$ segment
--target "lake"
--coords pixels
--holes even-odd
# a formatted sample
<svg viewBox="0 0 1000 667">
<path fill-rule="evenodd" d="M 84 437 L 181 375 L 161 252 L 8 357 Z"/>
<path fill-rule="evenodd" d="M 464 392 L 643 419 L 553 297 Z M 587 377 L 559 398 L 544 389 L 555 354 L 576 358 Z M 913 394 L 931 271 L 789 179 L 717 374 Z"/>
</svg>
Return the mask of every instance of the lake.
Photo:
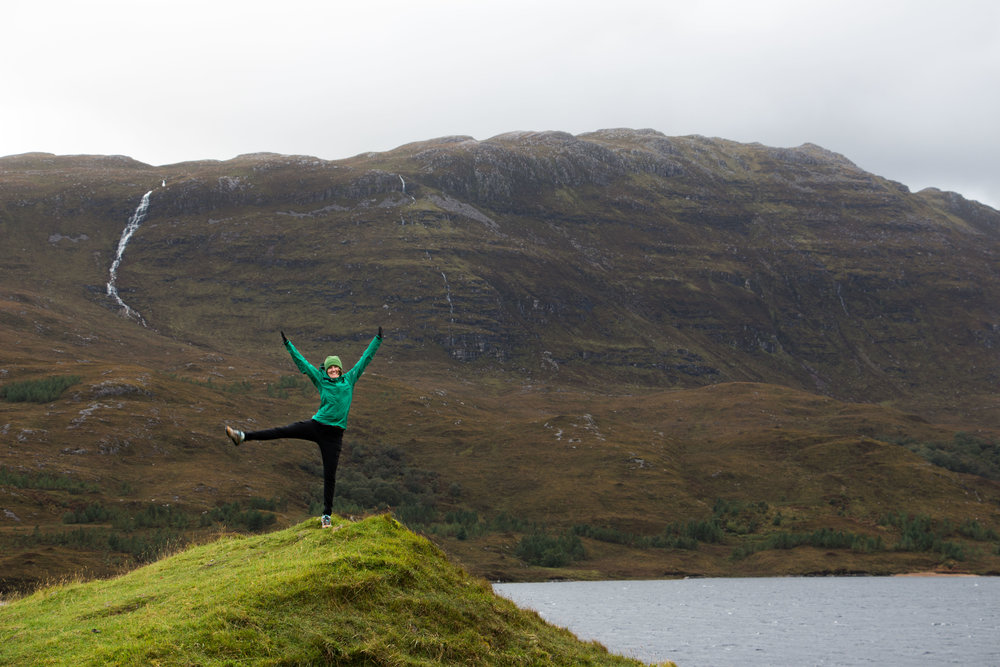
<svg viewBox="0 0 1000 667">
<path fill-rule="evenodd" d="M 571 630 L 578 638 L 599 641 L 614 653 L 650 662 L 673 660 L 681 667 L 745 665 L 927 665 L 1000 666 L 1000 577 L 916 577 L 854 577 L 707 579 L 496 584 L 494 590 L 524 608 L 535 610 L 548 622 Z"/>
</svg>

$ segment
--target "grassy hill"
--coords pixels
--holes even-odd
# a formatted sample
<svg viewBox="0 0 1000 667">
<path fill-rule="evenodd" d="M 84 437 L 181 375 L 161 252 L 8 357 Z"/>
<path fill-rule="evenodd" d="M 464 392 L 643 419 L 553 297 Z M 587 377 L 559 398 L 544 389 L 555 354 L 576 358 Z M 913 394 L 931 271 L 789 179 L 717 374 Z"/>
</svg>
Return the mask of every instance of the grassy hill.
<svg viewBox="0 0 1000 667">
<path fill-rule="evenodd" d="M 114 580 L 56 585 L 0 608 L 0 663 L 29 665 L 154 664 L 169 665 L 254 664 L 428 665 L 446 663 L 512 665 L 621 665 L 642 663 L 611 655 L 597 643 L 585 643 L 494 594 L 487 583 L 469 576 L 449 563 L 442 552 L 385 515 L 356 523 L 339 520 L 331 530 L 322 530 L 312 521 L 258 537 L 228 537 L 188 549 Z"/>
<path fill-rule="evenodd" d="M 222 436 L 222 427 L 282 424 L 313 414 L 316 400 L 280 347 L 280 329 L 314 362 L 334 352 L 350 364 L 381 324 L 386 340 L 358 388 L 338 484 L 338 512 L 360 516 L 390 508 L 403 522 L 429 536 L 474 574 L 506 579 L 581 577 L 908 571 L 933 568 L 984 573 L 1000 571 L 1000 399 L 998 395 L 1000 213 L 947 192 L 907 190 L 815 145 L 786 149 L 645 131 L 609 130 L 574 137 L 561 133 L 512 133 L 481 142 L 453 136 L 335 162 L 269 154 L 156 167 L 117 157 L 29 155 L 0 158 L 0 393 L 0 590 L 30 588 L 68 572 L 112 575 L 224 528 L 253 532 L 291 525 L 316 512 L 318 455 L 311 443 L 252 443 L 235 451 Z M 123 226 L 150 190 L 149 215 L 133 237 L 119 271 L 118 289 L 144 322 L 123 317 L 104 289 Z M 39 401 L 14 400 L 27 387 L 53 392 Z"/>
</svg>

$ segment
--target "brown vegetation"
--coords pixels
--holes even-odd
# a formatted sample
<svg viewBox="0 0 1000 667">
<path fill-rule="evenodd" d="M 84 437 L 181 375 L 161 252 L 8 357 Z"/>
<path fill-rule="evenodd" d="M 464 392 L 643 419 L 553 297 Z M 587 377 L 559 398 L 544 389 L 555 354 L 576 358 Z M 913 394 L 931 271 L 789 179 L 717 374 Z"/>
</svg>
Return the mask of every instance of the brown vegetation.
<svg viewBox="0 0 1000 667">
<path fill-rule="evenodd" d="M 250 443 L 237 451 L 222 436 L 222 426 L 282 423 L 311 415 L 315 399 L 301 389 L 279 344 L 281 328 L 309 358 L 356 356 L 380 324 L 387 340 L 358 389 L 341 472 L 341 510 L 360 513 L 390 505 L 404 521 L 430 535 L 470 570 L 496 579 L 915 571 L 1000 572 L 997 468 L 1000 290 L 995 271 L 1000 213 L 937 191 L 912 193 L 814 145 L 785 150 L 695 137 L 669 138 L 651 132 L 609 131 L 576 137 L 556 133 L 507 135 L 483 142 L 450 138 L 338 162 L 270 155 L 153 168 L 120 158 L 31 155 L 0 159 L 0 335 L 4 341 L 0 385 L 72 375 L 80 379 L 50 402 L 0 402 L 0 531 L 3 585 L 14 588 L 80 571 L 103 575 L 230 527 L 261 530 L 262 514 L 285 526 L 307 514 L 316 496 L 316 452 L 308 442 Z M 149 326 L 121 317 L 103 288 L 120 232 L 144 192 L 153 189 L 149 215 L 129 245 L 119 275 L 120 294 Z M 556 559 L 557 544 L 585 552 L 555 568 L 525 563 L 532 545 Z"/>
</svg>

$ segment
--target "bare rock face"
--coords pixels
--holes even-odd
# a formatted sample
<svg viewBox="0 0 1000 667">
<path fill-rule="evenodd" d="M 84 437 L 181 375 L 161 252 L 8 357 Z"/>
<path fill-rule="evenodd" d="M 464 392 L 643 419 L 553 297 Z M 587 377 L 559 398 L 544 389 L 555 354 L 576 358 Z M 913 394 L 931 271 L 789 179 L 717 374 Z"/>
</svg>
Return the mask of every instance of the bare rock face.
<svg viewBox="0 0 1000 667">
<path fill-rule="evenodd" d="M 528 133 L 520 132 L 504 134 L 482 142 L 471 140 L 426 148 L 415 155 L 428 182 L 438 188 L 459 197 L 503 209 L 516 210 L 519 206 L 518 198 L 534 196 L 551 188 L 606 185 L 628 173 L 648 173 L 668 177 L 681 174 L 681 167 L 668 157 L 673 147 L 663 135 L 652 136 L 637 147 L 624 151 L 608 145 L 602 140 L 606 137 L 613 140 L 616 135 L 595 133 L 583 139 L 559 132 Z"/>
</svg>

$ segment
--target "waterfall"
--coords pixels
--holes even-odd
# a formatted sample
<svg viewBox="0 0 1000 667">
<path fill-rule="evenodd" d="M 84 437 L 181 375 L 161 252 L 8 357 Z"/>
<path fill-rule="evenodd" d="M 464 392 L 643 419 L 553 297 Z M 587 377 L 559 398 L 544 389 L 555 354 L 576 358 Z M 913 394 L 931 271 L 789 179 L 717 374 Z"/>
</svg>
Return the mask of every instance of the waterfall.
<svg viewBox="0 0 1000 667">
<path fill-rule="evenodd" d="M 406 182 L 402 175 L 396 174 L 401 182 L 402 194 L 403 194 L 409 197 L 411 201 L 415 202 L 417 200 L 413 196 L 408 193 L 406 189 Z"/>
<path fill-rule="evenodd" d="M 446 292 L 445 294 L 447 302 L 449 306 L 450 316 L 448 332 L 449 346 L 454 347 L 454 338 L 452 334 L 452 327 L 456 321 L 454 316 L 455 312 L 450 287 L 446 274 L 441 270 L 441 275 L 443 279 Z"/>
<path fill-rule="evenodd" d="M 129 306 L 122 300 L 116 287 L 117 273 L 126 247 L 132 236 L 146 217 L 152 190 L 143 196 L 137 208 L 129 220 L 123 231 L 118 244 L 115 258 L 110 268 L 109 279 L 107 286 L 107 295 L 113 298 L 121 308 L 126 317 L 138 320 L 142 325 L 147 326 L 141 315 Z"/>
<path fill-rule="evenodd" d="M 446 292 L 446 299 L 449 306 L 451 317 L 451 322 L 454 323 L 454 307 L 451 295 L 450 286 L 446 275 L 442 270 L 441 274 L 444 281 L 445 288 Z"/>
</svg>

